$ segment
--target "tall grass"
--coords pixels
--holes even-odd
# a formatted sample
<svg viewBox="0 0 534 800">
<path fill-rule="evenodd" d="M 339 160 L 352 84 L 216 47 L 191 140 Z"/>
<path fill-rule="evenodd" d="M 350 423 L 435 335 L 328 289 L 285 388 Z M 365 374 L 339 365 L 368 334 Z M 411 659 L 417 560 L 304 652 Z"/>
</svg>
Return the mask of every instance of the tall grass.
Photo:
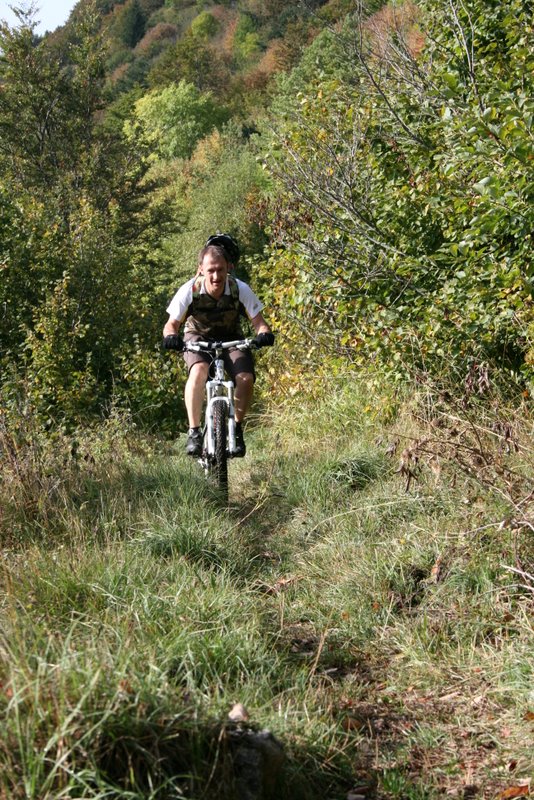
<svg viewBox="0 0 534 800">
<path fill-rule="evenodd" d="M 238 701 L 248 707 L 251 727 L 268 728 L 285 744 L 286 762 L 276 795 L 282 798 L 342 798 L 351 790 L 370 798 L 429 798 L 470 791 L 487 798 L 528 776 L 531 768 L 533 607 L 531 505 L 527 491 L 532 459 L 528 413 L 512 421 L 514 447 L 503 449 L 493 421 L 477 415 L 484 473 L 470 472 L 449 429 L 412 397 L 409 402 L 370 403 L 366 383 L 350 375 L 325 396 L 270 411 L 248 429 L 248 458 L 230 465 L 230 504 L 224 508 L 177 446 L 141 439 L 126 421 L 116 419 L 97 432 L 51 439 L 35 429 L 5 461 L 2 477 L 0 675 L 0 798 L 231 798 L 235 790 L 229 709 Z M 412 448 L 413 476 L 406 492 L 406 448 Z M 3 452 L 14 440 L 7 423 L 3 430 Z M 469 446 L 470 428 L 466 421 L 462 440 Z"/>
</svg>

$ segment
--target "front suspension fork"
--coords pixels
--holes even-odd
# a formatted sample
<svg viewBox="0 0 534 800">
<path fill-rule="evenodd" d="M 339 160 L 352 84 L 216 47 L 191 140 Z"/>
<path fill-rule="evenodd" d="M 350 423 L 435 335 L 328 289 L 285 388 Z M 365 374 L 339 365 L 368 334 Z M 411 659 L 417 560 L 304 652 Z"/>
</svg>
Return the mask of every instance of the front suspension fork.
<svg viewBox="0 0 534 800">
<path fill-rule="evenodd" d="M 236 430 L 235 415 L 234 392 L 234 385 L 232 381 L 224 381 L 220 382 L 208 381 L 206 385 L 207 396 L 206 417 L 206 423 L 207 457 L 213 457 L 215 453 L 214 424 L 213 405 L 216 400 L 224 400 L 228 408 L 228 426 L 227 449 L 231 455 L 235 452 L 236 446 Z M 222 394 L 222 389 L 226 389 L 226 394 Z"/>
</svg>

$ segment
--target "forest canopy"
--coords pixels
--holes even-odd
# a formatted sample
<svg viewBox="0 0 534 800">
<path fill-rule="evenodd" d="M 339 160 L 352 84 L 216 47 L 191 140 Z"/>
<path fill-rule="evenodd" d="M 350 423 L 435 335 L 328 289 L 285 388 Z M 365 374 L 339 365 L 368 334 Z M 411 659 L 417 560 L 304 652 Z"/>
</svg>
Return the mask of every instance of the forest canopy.
<svg viewBox="0 0 534 800">
<path fill-rule="evenodd" d="M 521 0 L 443 4 L 437 0 L 362 8 L 350 2 L 201 4 L 130 0 L 125 3 L 78 3 L 64 28 L 37 38 L 33 14 L 21 14 L 18 26 L 0 28 L 0 202 L 1 206 L 0 361 L 4 407 L 30 402 L 45 421 L 75 423 L 105 414 L 115 404 L 128 406 L 142 423 L 170 431 L 181 422 L 174 400 L 178 366 L 162 357 L 158 344 L 167 301 L 181 281 L 193 273 L 196 251 L 214 230 L 230 230 L 244 250 L 243 269 L 267 301 L 273 324 L 295 356 L 295 375 L 308 368 L 301 341 L 330 358 L 372 367 L 401 380 L 428 378 L 457 385 L 514 384 L 528 392 L 534 363 L 532 297 L 533 77 L 532 20 Z"/>
</svg>

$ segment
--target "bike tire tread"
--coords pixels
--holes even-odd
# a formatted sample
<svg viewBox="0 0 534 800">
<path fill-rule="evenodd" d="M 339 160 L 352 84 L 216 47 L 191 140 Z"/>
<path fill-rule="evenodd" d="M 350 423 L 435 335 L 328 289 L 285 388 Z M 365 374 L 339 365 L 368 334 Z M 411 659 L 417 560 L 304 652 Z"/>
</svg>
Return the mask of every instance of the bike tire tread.
<svg viewBox="0 0 534 800">
<path fill-rule="evenodd" d="M 223 400 L 214 401 L 213 410 L 215 445 L 215 477 L 218 488 L 227 496 L 228 492 L 228 465 L 227 442 L 227 403 Z"/>
</svg>

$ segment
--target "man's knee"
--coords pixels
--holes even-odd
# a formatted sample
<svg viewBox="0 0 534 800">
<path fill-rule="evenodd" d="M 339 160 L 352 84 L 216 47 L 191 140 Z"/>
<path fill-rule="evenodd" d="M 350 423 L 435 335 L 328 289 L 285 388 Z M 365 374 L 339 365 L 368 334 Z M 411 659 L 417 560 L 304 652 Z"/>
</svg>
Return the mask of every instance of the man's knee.
<svg viewBox="0 0 534 800">
<path fill-rule="evenodd" d="M 252 389 L 254 385 L 254 375 L 251 373 L 240 373 L 235 376 L 235 380 L 236 388 Z"/>
<path fill-rule="evenodd" d="M 197 362 L 191 366 L 188 377 L 188 381 L 191 384 L 205 383 L 208 377 L 209 365 L 204 362 Z"/>
</svg>

